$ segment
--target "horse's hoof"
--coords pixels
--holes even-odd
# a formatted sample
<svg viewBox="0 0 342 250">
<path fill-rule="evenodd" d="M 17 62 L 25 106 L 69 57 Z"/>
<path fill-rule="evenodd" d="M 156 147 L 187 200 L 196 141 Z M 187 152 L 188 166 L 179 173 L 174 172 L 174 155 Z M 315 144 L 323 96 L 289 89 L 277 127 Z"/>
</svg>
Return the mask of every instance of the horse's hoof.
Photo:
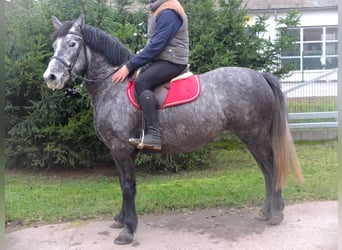
<svg viewBox="0 0 342 250">
<path fill-rule="evenodd" d="M 256 216 L 255 217 L 256 220 L 262 221 L 266 221 L 270 219 L 270 214 L 268 214 L 265 212 L 264 212 L 262 208 L 258 211 L 258 212 Z"/>
<path fill-rule="evenodd" d="M 283 214 L 273 215 L 273 213 L 270 217 L 269 222 L 270 225 L 277 225 L 283 221 L 284 217 L 284 215 Z"/>
<path fill-rule="evenodd" d="M 120 245 L 126 245 L 132 243 L 134 238 L 133 234 L 130 234 L 126 232 L 122 231 L 119 235 L 114 241 L 115 244 Z"/>
<path fill-rule="evenodd" d="M 124 224 L 119 221 L 114 220 L 114 221 L 110 226 L 110 228 L 116 229 L 120 229 L 124 227 Z"/>
</svg>

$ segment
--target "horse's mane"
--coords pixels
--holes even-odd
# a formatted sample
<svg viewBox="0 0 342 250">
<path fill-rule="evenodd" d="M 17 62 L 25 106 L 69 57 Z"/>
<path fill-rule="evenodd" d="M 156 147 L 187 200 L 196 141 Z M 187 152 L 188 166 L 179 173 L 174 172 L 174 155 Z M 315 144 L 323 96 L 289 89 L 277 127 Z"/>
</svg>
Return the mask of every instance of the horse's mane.
<svg viewBox="0 0 342 250">
<path fill-rule="evenodd" d="M 81 32 L 85 43 L 93 50 L 103 55 L 107 59 L 109 63 L 115 66 L 119 65 L 128 60 L 133 56 L 129 49 L 124 46 L 118 39 L 114 38 L 107 34 L 103 31 L 99 29 L 89 25 L 85 25 Z M 58 29 L 52 34 L 52 39 L 54 42 L 57 38 L 65 36 L 69 31 L 73 24 L 73 21 L 65 21 L 62 26 Z"/>
</svg>

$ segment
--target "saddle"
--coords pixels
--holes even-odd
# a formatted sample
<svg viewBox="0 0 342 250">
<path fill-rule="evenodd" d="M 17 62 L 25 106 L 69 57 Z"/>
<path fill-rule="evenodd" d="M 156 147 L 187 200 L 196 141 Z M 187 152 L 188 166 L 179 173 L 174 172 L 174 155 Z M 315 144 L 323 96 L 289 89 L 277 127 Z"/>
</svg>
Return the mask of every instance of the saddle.
<svg viewBox="0 0 342 250">
<path fill-rule="evenodd" d="M 158 109 L 161 109 L 191 102 L 195 100 L 199 97 L 201 91 L 201 87 L 199 77 L 196 75 L 194 75 L 190 72 L 186 72 L 174 78 L 169 82 L 163 84 L 159 86 L 154 89 L 154 93 L 157 101 Z M 127 89 L 127 95 L 130 101 L 137 109 L 142 110 L 136 99 L 134 88 L 134 77 L 128 82 Z"/>
</svg>

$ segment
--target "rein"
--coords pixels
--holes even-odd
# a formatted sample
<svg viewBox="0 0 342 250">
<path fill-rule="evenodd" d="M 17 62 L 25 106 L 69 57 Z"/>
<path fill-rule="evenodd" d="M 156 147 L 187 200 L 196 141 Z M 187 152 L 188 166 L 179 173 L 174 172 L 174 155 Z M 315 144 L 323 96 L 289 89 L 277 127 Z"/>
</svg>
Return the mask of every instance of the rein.
<svg viewBox="0 0 342 250">
<path fill-rule="evenodd" d="M 110 77 L 121 68 L 119 67 L 115 69 L 105 77 L 103 78 L 93 79 L 89 79 L 85 77 L 83 77 L 79 75 L 75 75 L 76 78 L 89 82 L 94 82 L 99 81 L 106 80 Z"/>
</svg>

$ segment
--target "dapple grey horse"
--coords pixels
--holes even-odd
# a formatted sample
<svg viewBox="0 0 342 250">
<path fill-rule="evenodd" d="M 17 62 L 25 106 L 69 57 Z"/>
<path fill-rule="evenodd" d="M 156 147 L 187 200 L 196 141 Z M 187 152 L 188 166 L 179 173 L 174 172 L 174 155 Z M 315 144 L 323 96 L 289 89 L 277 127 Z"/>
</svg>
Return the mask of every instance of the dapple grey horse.
<svg viewBox="0 0 342 250">
<path fill-rule="evenodd" d="M 160 109 L 158 113 L 161 129 L 162 149 L 159 153 L 179 153 L 188 152 L 205 145 L 215 139 L 224 131 L 229 130 L 234 132 L 242 142 L 246 144 L 264 175 L 266 190 L 264 205 L 259 211 L 257 217 L 262 220 L 268 220 L 270 224 L 279 224 L 283 219 L 284 202 L 281 189 L 287 178 L 288 169 L 293 169 L 299 180 L 303 179 L 287 121 L 287 110 L 278 81 L 273 75 L 239 67 L 223 67 L 198 75 L 202 86 L 201 95 L 193 102 L 164 109 Z M 53 43 L 54 53 L 43 76 L 49 88 L 54 89 L 62 89 L 67 81 L 75 77 L 80 77 L 84 79 L 93 109 L 94 125 L 98 136 L 110 150 L 118 171 L 122 193 L 122 209 L 114 218 L 114 227 L 123 228 L 115 240 L 115 244 L 128 244 L 133 241 L 138 221 L 135 204 L 136 188 L 136 174 L 134 160 L 138 150 L 127 141 L 130 137 L 139 135 L 141 131 L 141 112 L 131 104 L 126 95 L 126 89 L 127 81 L 117 84 L 112 83 L 110 77 L 113 72 L 113 68 L 123 64 L 132 56 L 131 52 L 119 41 L 97 28 L 85 24 L 84 17 L 82 14 L 76 21 L 61 22 L 53 16 L 53 23 L 55 30 L 53 37 Z"/>
</svg>

